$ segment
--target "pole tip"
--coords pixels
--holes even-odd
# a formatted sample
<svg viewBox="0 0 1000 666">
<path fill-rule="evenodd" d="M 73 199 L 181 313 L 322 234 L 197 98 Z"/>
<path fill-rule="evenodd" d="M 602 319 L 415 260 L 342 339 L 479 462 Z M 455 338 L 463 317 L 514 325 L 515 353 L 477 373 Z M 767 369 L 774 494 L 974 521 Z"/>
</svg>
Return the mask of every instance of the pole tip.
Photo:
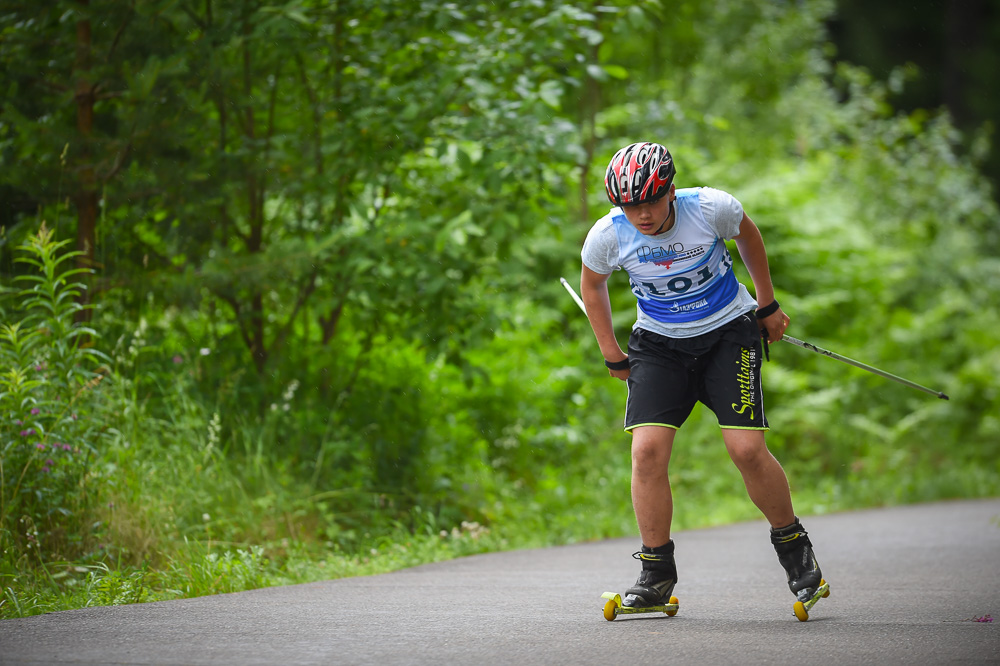
<svg viewBox="0 0 1000 666">
<path fill-rule="evenodd" d="M 945 400 L 950 400 L 949 396 L 945 394 L 942 392 L 941 392 L 937 394 L 939 398 Z"/>
</svg>

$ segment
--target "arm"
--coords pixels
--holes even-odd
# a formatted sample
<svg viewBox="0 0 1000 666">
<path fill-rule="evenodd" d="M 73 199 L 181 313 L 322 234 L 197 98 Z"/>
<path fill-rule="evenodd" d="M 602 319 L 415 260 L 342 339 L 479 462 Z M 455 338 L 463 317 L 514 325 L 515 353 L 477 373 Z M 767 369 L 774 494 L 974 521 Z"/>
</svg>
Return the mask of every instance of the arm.
<svg viewBox="0 0 1000 666">
<path fill-rule="evenodd" d="M 766 306 L 774 301 L 774 290 L 769 271 L 769 266 L 762 236 L 758 228 L 744 212 L 738 235 L 734 237 L 740 256 L 749 273 L 754 285 L 758 304 L 758 308 Z M 759 326 L 767 331 L 768 342 L 776 342 L 781 339 L 790 321 L 789 317 L 780 308 L 773 313 L 758 322 Z"/>
<path fill-rule="evenodd" d="M 600 347 L 602 354 L 607 361 L 615 362 L 627 359 L 627 355 L 621 348 L 614 334 L 611 307 L 607 286 L 608 275 L 599 274 L 583 265 L 581 277 L 581 295 L 586 309 L 587 315 Z M 624 381 L 629 375 L 629 369 L 623 370 L 609 370 L 610 375 Z"/>
</svg>

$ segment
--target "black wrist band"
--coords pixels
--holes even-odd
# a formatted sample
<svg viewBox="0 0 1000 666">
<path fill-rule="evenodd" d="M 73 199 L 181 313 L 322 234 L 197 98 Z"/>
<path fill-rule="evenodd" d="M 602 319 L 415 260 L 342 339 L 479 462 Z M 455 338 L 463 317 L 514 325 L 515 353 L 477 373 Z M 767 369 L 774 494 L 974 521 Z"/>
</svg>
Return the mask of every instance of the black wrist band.
<svg viewBox="0 0 1000 666">
<path fill-rule="evenodd" d="M 773 302 L 766 306 L 757 309 L 755 314 L 757 319 L 761 319 L 765 318 L 769 316 L 778 310 L 780 306 L 777 300 L 774 300 Z"/>
<path fill-rule="evenodd" d="M 629 362 L 627 357 L 626 359 L 616 362 L 611 362 L 605 359 L 604 364 L 605 362 L 606 367 L 612 370 L 622 370 L 629 369 Z"/>
</svg>

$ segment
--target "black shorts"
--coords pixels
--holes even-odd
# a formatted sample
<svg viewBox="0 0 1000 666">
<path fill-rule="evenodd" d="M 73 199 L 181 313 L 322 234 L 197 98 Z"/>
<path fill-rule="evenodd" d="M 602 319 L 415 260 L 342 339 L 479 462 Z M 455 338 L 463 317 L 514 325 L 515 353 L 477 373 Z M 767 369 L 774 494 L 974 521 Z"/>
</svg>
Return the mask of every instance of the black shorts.
<svg viewBox="0 0 1000 666">
<path fill-rule="evenodd" d="M 767 430 L 761 385 L 762 345 L 758 326 L 752 314 L 744 314 L 715 330 L 690 338 L 670 338 L 642 329 L 634 329 L 629 339 L 628 352 L 630 375 L 627 381 L 628 393 L 624 430 L 629 431 L 638 426 L 653 425 L 680 428 L 699 400 L 712 410 L 723 428 Z"/>
</svg>

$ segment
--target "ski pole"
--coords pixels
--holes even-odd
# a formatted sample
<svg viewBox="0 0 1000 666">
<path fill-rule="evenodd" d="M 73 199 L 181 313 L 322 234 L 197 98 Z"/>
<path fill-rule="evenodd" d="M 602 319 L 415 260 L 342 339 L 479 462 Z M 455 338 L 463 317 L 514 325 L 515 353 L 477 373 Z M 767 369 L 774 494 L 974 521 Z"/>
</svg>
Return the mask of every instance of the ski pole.
<svg viewBox="0 0 1000 666">
<path fill-rule="evenodd" d="M 906 379 L 822 348 L 807 342 L 786 335 L 782 336 L 782 340 L 794 345 L 823 355 L 864 370 L 882 377 L 936 396 L 941 399 L 949 400 L 949 396 L 942 392 L 933 390 Z"/>
<path fill-rule="evenodd" d="M 941 399 L 949 400 L 949 396 L 942 392 L 933 390 L 908 380 L 879 369 L 811 344 L 788 335 L 783 335 L 782 340 L 794 345 L 817 353 L 867 371 L 882 377 L 936 396 Z M 561 277 L 560 281 L 586 315 L 586 309 L 581 298 L 576 293 L 566 279 Z"/>
<path fill-rule="evenodd" d="M 565 278 L 559 277 L 562 284 L 569 293 L 574 300 L 578 305 L 585 315 L 587 314 L 585 306 L 582 300 Z"/>
</svg>

